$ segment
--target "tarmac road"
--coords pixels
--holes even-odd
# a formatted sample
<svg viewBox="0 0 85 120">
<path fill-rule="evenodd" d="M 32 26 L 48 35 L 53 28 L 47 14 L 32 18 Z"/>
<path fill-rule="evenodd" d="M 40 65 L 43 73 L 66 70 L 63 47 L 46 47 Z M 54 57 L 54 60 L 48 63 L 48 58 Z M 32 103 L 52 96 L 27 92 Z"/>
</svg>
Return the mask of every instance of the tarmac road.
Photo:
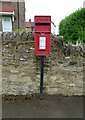
<svg viewBox="0 0 85 120">
<path fill-rule="evenodd" d="M 16 98 L 16 101 L 15 98 L 11 99 L 9 97 L 9 101 L 7 98 L 7 100 L 3 100 L 2 105 L 2 114 L 3 118 L 83 118 L 83 97 L 71 97 L 55 96 L 47 96 L 45 95 L 43 100 L 41 100 L 40 101 L 39 96 L 29 97 L 20 97 Z"/>
</svg>

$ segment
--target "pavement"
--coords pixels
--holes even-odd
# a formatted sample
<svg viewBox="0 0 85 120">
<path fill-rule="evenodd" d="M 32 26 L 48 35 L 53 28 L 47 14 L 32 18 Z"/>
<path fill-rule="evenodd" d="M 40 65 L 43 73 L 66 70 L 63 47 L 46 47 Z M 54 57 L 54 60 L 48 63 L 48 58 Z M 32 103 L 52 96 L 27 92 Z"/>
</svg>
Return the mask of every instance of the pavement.
<svg viewBox="0 0 85 120">
<path fill-rule="evenodd" d="M 29 96 L 12 97 L 7 98 L 3 99 L 2 104 L 2 114 L 3 118 L 83 118 L 83 97 L 70 97 L 56 96 L 52 95 L 52 96 L 45 95 L 43 99 L 41 101 L 38 95 L 34 95 L 36 96 L 27 97 Z"/>
</svg>

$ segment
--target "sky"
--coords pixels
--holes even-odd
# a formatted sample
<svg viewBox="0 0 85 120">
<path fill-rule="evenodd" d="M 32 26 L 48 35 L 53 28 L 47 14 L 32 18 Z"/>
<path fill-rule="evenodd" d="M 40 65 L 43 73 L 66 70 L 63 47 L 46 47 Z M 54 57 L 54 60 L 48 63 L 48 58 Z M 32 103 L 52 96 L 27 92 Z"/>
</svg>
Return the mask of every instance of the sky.
<svg viewBox="0 0 85 120">
<path fill-rule="evenodd" d="M 56 26 L 56 28 L 54 27 L 52 27 L 52 31 L 56 33 L 54 34 L 58 34 L 58 26 L 60 21 L 70 14 L 74 12 L 80 8 L 84 6 L 83 5 L 84 0 L 25 0 L 26 16 L 26 21 L 29 21 L 30 18 L 33 23 L 34 21 L 34 16 L 37 15 L 51 15 L 51 17 L 52 23 L 53 21 Z"/>
</svg>

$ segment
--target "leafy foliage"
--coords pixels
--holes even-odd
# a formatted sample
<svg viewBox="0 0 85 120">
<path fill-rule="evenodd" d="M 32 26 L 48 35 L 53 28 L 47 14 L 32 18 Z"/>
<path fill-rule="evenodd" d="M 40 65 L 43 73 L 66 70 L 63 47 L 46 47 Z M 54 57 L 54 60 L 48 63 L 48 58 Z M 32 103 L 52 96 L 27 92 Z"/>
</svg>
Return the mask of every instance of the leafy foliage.
<svg viewBox="0 0 85 120">
<path fill-rule="evenodd" d="M 70 42 L 68 43 L 74 43 L 75 45 L 76 42 L 83 43 L 84 42 L 85 44 L 85 8 L 81 8 L 79 9 L 73 13 L 68 16 L 59 23 L 59 35 L 60 35 L 64 36 L 64 39 L 66 43 Z"/>
</svg>

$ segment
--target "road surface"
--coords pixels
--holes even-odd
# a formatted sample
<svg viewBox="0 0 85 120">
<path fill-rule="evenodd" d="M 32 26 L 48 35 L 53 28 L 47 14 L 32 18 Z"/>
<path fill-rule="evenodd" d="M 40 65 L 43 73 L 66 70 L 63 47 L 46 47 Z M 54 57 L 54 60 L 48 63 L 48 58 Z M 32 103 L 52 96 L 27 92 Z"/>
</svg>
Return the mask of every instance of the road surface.
<svg viewBox="0 0 85 120">
<path fill-rule="evenodd" d="M 83 97 L 71 97 L 55 96 L 49 96 L 45 95 L 44 97 L 45 98 L 41 100 L 40 101 L 39 96 L 29 97 L 18 97 L 14 98 L 10 97 L 11 98 L 5 98 L 7 99 L 3 100 L 2 105 L 2 114 L 3 118 L 83 118 Z"/>
</svg>

